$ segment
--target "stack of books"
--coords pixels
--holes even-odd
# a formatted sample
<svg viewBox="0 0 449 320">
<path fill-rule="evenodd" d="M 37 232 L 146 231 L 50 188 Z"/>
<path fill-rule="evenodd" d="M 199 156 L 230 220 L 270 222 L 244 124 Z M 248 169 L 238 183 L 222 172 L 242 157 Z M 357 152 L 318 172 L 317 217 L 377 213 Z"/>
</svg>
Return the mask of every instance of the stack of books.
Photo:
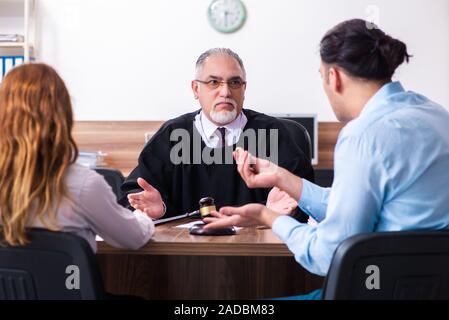
<svg viewBox="0 0 449 320">
<path fill-rule="evenodd" d="M 85 151 L 80 151 L 76 163 L 77 163 L 83 166 L 91 168 L 99 167 L 103 167 L 106 165 L 105 161 L 105 157 L 107 154 L 102 152 L 102 151 L 93 152 Z"/>
<path fill-rule="evenodd" d="M 0 34 L 0 42 L 23 42 L 24 40 L 24 36 L 16 34 Z"/>
</svg>

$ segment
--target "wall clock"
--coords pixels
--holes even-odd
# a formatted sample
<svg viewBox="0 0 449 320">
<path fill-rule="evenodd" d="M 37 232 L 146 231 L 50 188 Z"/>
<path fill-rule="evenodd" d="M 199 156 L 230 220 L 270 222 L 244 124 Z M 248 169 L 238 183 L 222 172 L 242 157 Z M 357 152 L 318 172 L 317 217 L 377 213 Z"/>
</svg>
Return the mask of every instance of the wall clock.
<svg viewBox="0 0 449 320">
<path fill-rule="evenodd" d="M 220 32 L 225 33 L 231 33 L 236 31 L 242 27 L 245 22 L 247 14 L 245 6 L 241 0 L 213 0 L 208 8 L 208 18 L 209 22 L 214 29 Z"/>
</svg>

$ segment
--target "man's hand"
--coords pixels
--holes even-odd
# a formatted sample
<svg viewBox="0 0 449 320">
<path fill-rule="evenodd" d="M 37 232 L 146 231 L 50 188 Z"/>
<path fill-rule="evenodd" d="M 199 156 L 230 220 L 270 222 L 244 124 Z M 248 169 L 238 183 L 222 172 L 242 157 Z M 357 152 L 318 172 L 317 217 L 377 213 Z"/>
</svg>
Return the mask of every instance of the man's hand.
<svg viewBox="0 0 449 320">
<path fill-rule="evenodd" d="M 277 182 L 277 175 L 281 168 L 271 162 L 267 160 L 257 158 L 253 156 L 247 151 L 237 147 L 233 154 L 237 164 L 237 169 L 242 178 L 245 182 L 249 188 L 267 188 L 275 186 Z"/>
<path fill-rule="evenodd" d="M 204 221 L 208 224 L 204 225 L 206 229 L 213 228 L 219 228 L 233 226 L 244 227 L 265 225 L 263 226 L 271 227 L 274 221 L 280 214 L 275 212 L 260 204 L 250 204 L 239 207 L 222 207 L 219 212 L 213 212 L 212 215 L 216 218 L 205 218 Z"/>
<path fill-rule="evenodd" d="M 266 207 L 276 212 L 284 214 L 288 214 L 292 212 L 297 206 L 297 201 L 291 197 L 285 192 L 276 187 L 275 187 L 269 192 L 266 205 Z"/>
<path fill-rule="evenodd" d="M 130 204 L 134 209 L 139 210 L 145 213 L 151 218 L 155 219 L 159 218 L 163 216 L 165 212 L 165 207 L 162 200 L 161 196 L 158 190 L 157 190 L 142 178 L 138 178 L 137 181 L 138 185 L 144 190 L 138 193 L 128 194 L 128 200 Z"/>
<path fill-rule="evenodd" d="M 288 195 L 294 199 L 301 199 L 303 183 L 301 178 L 293 174 L 287 170 L 267 160 L 257 158 L 241 148 L 236 148 L 233 154 L 237 164 L 237 170 L 249 188 L 262 188 L 277 187 L 281 190 L 285 191 Z"/>
</svg>

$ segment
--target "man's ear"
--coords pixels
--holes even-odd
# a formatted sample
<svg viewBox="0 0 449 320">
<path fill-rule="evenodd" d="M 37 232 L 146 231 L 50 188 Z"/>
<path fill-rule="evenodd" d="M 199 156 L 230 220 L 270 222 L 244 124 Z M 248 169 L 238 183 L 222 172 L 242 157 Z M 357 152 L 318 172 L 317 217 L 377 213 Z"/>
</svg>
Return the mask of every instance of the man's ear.
<svg viewBox="0 0 449 320">
<path fill-rule="evenodd" d="M 341 93 L 342 87 L 342 83 L 341 72 L 337 68 L 331 67 L 328 74 L 329 76 L 329 84 L 332 90 L 337 93 Z"/>
<path fill-rule="evenodd" d="M 199 93 L 198 95 L 199 88 L 198 83 L 194 80 L 192 80 L 191 85 L 192 91 L 194 95 L 194 98 L 197 99 L 199 98 Z"/>
</svg>

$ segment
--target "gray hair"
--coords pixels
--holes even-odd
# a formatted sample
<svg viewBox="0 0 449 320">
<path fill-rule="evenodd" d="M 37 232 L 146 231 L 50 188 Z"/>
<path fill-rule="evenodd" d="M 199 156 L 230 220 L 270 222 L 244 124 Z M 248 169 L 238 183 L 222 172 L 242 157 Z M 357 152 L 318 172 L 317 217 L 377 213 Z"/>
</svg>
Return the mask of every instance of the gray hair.
<svg viewBox="0 0 449 320">
<path fill-rule="evenodd" d="M 197 60 L 196 64 L 195 73 L 196 78 L 199 78 L 198 77 L 206 59 L 211 56 L 216 55 L 226 55 L 233 58 L 237 61 L 243 72 L 245 79 L 246 77 L 246 71 L 242 60 L 237 53 L 233 52 L 231 49 L 225 48 L 212 48 L 201 54 Z"/>
</svg>

